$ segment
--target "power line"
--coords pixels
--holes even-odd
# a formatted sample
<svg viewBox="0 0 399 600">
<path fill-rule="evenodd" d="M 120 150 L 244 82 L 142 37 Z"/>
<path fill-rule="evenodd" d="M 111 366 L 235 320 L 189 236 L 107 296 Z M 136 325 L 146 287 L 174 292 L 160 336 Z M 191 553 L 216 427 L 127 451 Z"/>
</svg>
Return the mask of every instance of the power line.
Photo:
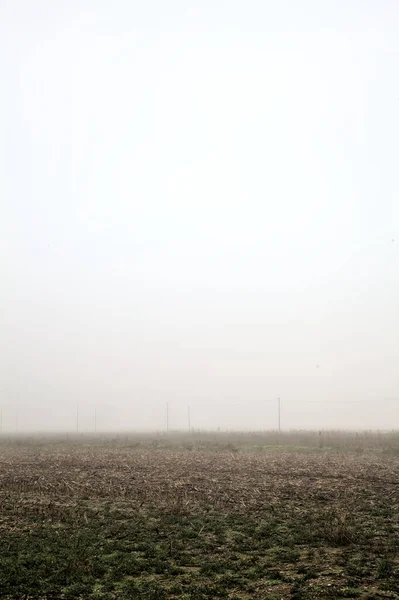
<svg viewBox="0 0 399 600">
<path fill-rule="evenodd" d="M 309 400 L 307 401 L 301 401 L 300 404 L 321 404 L 325 405 L 334 404 L 362 404 L 365 402 L 361 401 L 316 401 Z"/>
</svg>

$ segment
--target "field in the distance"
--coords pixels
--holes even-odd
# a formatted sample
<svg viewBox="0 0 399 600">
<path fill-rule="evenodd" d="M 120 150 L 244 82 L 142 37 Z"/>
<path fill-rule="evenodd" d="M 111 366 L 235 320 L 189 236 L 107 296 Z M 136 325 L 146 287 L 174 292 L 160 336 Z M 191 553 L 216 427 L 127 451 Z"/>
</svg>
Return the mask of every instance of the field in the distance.
<svg viewBox="0 0 399 600">
<path fill-rule="evenodd" d="M 216 598 L 242 599 L 399 598 L 399 434 L 291 433 L 279 435 L 273 432 L 253 434 L 209 434 L 142 436 L 0 438 L 0 597 L 103 600 L 180 598 L 196 600 Z"/>
</svg>

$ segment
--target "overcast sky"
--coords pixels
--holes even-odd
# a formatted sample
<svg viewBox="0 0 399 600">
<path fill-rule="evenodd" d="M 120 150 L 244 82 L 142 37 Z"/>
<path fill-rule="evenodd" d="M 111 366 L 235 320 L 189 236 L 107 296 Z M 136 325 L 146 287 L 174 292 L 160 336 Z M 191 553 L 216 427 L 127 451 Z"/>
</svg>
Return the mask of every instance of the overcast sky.
<svg viewBox="0 0 399 600">
<path fill-rule="evenodd" d="M 93 406 L 98 405 L 98 428 L 164 428 L 166 403 L 170 403 L 171 427 L 187 426 L 187 405 L 191 404 L 193 427 L 251 428 L 276 427 L 276 398 L 281 395 L 283 427 L 399 427 L 399 4 L 393 0 L 280 0 L 133 1 L 129 0 L 0 0 L 0 204 L 1 283 L 0 300 L 1 400 L 4 430 L 19 429 L 74 428 L 76 402 L 80 403 L 82 429 L 93 427 Z"/>
</svg>

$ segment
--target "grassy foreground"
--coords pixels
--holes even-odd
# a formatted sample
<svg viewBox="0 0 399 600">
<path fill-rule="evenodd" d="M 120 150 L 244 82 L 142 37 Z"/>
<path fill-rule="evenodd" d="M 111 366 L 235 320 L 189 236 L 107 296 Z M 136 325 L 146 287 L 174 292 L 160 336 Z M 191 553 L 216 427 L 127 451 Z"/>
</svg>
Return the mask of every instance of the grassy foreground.
<svg viewBox="0 0 399 600">
<path fill-rule="evenodd" d="M 244 599 L 399 598 L 399 457 L 396 452 L 397 436 L 361 438 L 338 437 L 314 434 L 314 446 L 287 435 L 276 447 L 267 436 L 220 436 L 133 437 L 78 439 L 1 439 L 0 444 L 0 598 L 113 600 L 174 598 L 200 600 L 215 598 Z"/>
</svg>

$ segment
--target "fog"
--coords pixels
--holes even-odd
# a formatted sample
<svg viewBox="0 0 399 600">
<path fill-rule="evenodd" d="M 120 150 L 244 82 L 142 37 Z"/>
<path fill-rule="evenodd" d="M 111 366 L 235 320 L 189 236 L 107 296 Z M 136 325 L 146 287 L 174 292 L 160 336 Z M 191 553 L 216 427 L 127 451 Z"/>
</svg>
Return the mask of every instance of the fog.
<svg viewBox="0 0 399 600">
<path fill-rule="evenodd" d="M 188 405 L 193 428 L 254 429 L 277 427 L 277 400 L 280 396 L 282 428 L 399 428 L 399 203 L 398 199 L 399 117 L 399 4 L 391 1 L 210 1 L 47 0 L 1 0 L 0 193 L 1 292 L 0 297 L 0 400 L 3 431 L 75 430 L 87 430 L 165 429 L 168 402 L 170 429 L 188 428 Z"/>
</svg>

